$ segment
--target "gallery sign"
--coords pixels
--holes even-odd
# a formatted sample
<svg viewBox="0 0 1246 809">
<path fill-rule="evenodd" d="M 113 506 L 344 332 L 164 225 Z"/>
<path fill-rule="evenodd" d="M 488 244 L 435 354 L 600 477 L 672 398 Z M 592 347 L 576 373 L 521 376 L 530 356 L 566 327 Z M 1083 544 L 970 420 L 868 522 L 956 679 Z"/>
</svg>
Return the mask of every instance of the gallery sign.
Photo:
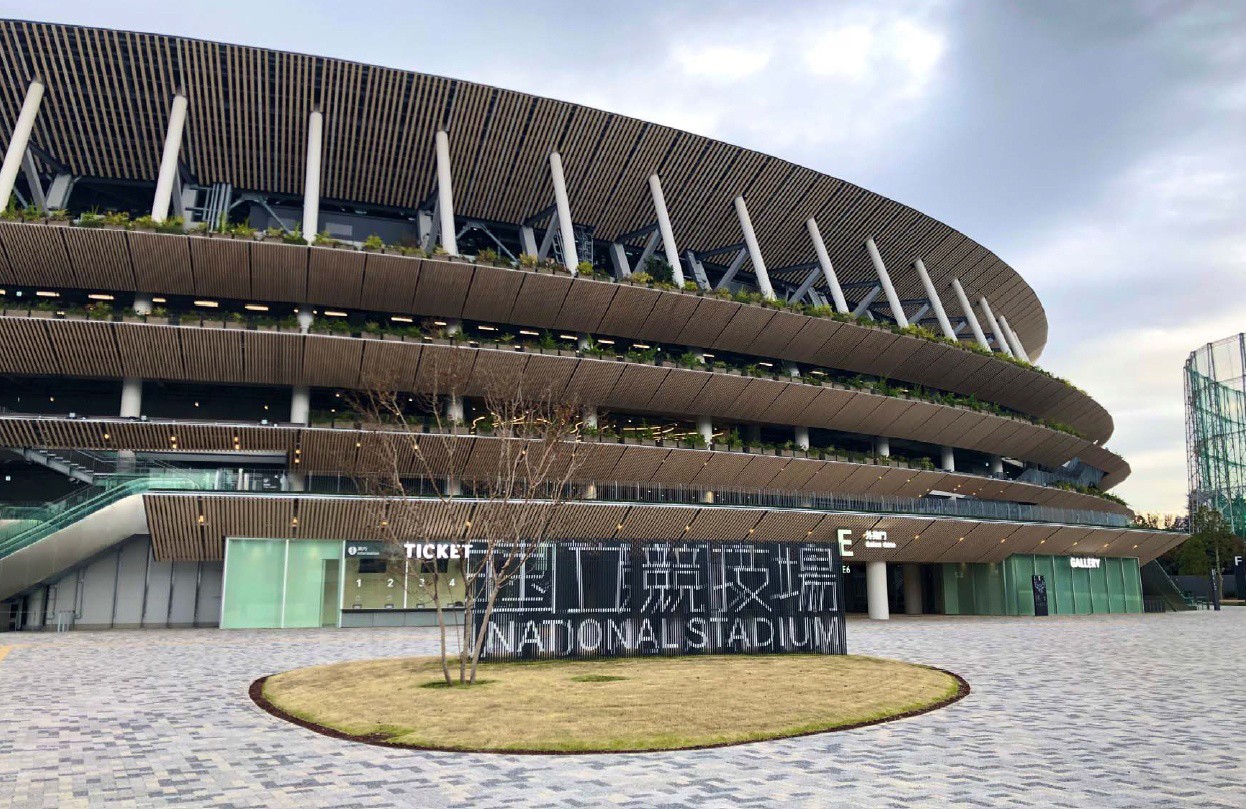
<svg viewBox="0 0 1246 809">
<path fill-rule="evenodd" d="M 1070 557 L 1069 561 L 1072 568 L 1087 569 L 1099 569 L 1101 565 L 1102 559 L 1095 557 Z"/>
<path fill-rule="evenodd" d="M 841 563 L 838 544 L 753 543 L 729 544 L 683 542 L 643 543 L 561 543 L 544 545 L 502 589 L 486 633 L 485 658 L 520 658 L 791 652 L 841 654 L 846 653 Z M 480 576 L 478 603 L 483 602 L 485 576 Z M 483 620 L 483 609 L 472 616 L 478 630 Z"/>
</svg>

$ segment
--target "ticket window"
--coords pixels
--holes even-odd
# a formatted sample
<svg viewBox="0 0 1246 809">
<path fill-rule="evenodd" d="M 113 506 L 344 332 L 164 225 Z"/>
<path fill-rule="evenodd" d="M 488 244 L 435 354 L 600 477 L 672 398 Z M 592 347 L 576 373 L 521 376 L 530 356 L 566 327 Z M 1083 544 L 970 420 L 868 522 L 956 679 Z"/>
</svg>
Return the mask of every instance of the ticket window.
<svg viewBox="0 0 1246 809">
<path fill-rule="evenodd" d="M 434 585 L 442 607 L 461 607 L 465 596 L 461 560 L 453 559 L 442 559 L 438 560 L 412 560 L 407 563 L 408 576 L 407 583 L 409 608 L 426 609 L 434 609 L 436 605 L 434 598 Z"/>
<path fill-rule="evenodd" d="M 403 561 L 378 558 L 346 558 L 342 610 L 378 609 L 402 609 L 404 605 Z"/>
</svg>

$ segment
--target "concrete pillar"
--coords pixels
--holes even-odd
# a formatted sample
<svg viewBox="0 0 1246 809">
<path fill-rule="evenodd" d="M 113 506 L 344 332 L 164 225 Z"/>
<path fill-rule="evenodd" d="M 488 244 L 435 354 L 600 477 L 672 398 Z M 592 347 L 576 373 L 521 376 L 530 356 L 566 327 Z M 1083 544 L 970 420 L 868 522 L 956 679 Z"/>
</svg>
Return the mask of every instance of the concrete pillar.
<svg viewBox="0 0 1246 809">
<path fill-rule="evenodd" d="M 991 329 L 996 342 L 995 350 L 1012 357 L 1012 351 L 1008 344 L 985 296 L 980 296 L 979 301 L 979 305 L 988 325 Z"/>
<path fill-rule="evenodd" d="M 318 110 L 313 110 L 309 116 L 304 197 L 304 207 L 302 225 L 302 232 L 307 243 L 311 244 L 319 231 L 319 212 L 323 127 L 323 114 Z"/>
<path fill-rule="evenodd" d="M 998 455 L 989 455 L 990 470 L 990 474 L 995 477 L 1003 477 L 1003 466 L 1002 457 Z"/>
<path fill-rule="evenodd" d="M 530 255 L 536 257 L 539 252 L 539 248 L 536 243 L 534 229 L 530 226 L 525 225 L 520 227 L 521 253 Z"/>
<path fill-rule="evenodd" d="M 685 281 L 679 254 L 659 177 L 654 174 L 649 176 L 648 181 L 657 217 L 658 225 L 668 263 L 672 269 L 674 284 L 681 289 Z"/>
<path fill-rule="evenodd" d="M 310 391 L 308 386 L 293 386 L 292 391 L 290 418 L 290 423 L 305 425 L 309 423 L 310 409 Z"/>
<path fill-rule="evenodd" d="M 299 325 L 300 333 L 307 334 L 310 330 L 312 324 L 314 320 L 313 312 L 310 308 L 302 307 L 297 314 L 297 321 Z"/>
<path fill-rule="evenodd" d="M 974 313 L 973 309 L 959 280 L 954 278 L 952 282 L 952 286 L 962 311 L 976 339 L 981 347 L 989 351 L 991 347 Z"/>
<path fill-rule="evenodd" d="M 609 254 L 615 273 L 616 279 L 622 279 L 631 276 L 631 268 L 623 245 L 616 242 L 610 245 L 609 250 Z"/>
<path fill-rule="evenodd" d="M 889 457 L 890 453 L 889 438 L 885 436 L 875 436 L 875 453 L 881 457 Z"/>
<path fill-rule="evenodd" d="M 814 246 L 818 263 L 821 268 L 833 301 L 837 313 L 845 314 L 849 313 L 849 308 L 828 254 L 825 244 L 815 219 L 811 217 L 806 222 L 806 227 Z"/>
<path fill-rule="evenodd" d="M 573 275 L 577 274 L 578 255 L 563 166 L 560 155 L 556 152 L 551 152 L 549 157 L 551 177 L 554 187 L 556 208 L 562 242 L 564 265 Z"/>
<path fill-rule="evenodd" d="M 1000 315 L 998 319 L 1000 326 L 1004 333 L 1006 339 L 1014 355 L 1027 362 L 1030 361 L 1028 355 L 1016 334 L 1009 324 L 1004 316 Z"/>
<path fill-rule="evenodd" d="M 584 405 L 582 413 L 582 422 L 584 427 L 593 428 L 597 428 L 599 424 L 597 407 L 594 405 Z"/>
<path fill-rule="evenodd" d="M 957 339 L 956 334 L 952 327 L 932 281 L 921 259 L 916 259 L 913 264 L 918 275 L 931 306 L 935 314 L 941 330 L 944 336 L 953 340 Z"/>
<path fill-rule="evenodd" d="M 795 438 L 795 443 L 798 449 L 807 451 L 810 447 L 809 428 L 805 426 L 797 426 L 794 428 Z"/>
<path fill-rule="evenodd" d="M 920 564 L 906 563 L 902 567 L 905 609 L 905 615 L 923 615 L 922 603 L 923 593 Z"/>
<path fill-rule="evenodd" d="M 141 415 L 142 403 L 142 387 L 143 379 L 128 377 L 122 380 L 122 388 L 120 410 L 120 417 L 125 418 L 137 418 Z"/>
<path fill-rule="evenodd" d="M 875 561 L 866 563 L 866 579 L 868 614 L 870 619 L 877 620 L 889 620 L 889 604 L 887 570 L 886 562 Z"/>
<path fill-rule="evenodd" d="M 133 307 L 137 315 L 149 315 L 153 311 L 154 305 L 152 296 L 144 293 L 138 293 L 135 295 Z"/>
<path fill-rule="evenodd" d="M 445 407 L 445 418 L 449 426 L 453 427 L 456 424 L 462 424 L 465 420 L 465 409 L 462 397 L 456 394 L 452 394 L 447 397 Z"/>
<path fill-rule="evenodd" d="M 7 208 L 18 173 L 21 169 L 45 88 L 44 84 L 37 77 L 29 86 L 16 122 L 10 137 L 8 146 L 3 162 L 0 166 L 0 210 Z"/>
<path fill-rule="evenodd" d="M 435 144 L 438 190 L 438 204 L 440 243 L 448 255 L 458 255 L 454 210 L 450 159 L 447 133 L 443 130 L 438 130 L 435 137 Z"/>
<path fill-rule="evenodd" d="M 697 431 L 705 442 L 707 447 L 711 446 L 713 442 L 713 426 L 711 417 L 707 416 L 697 416 Z"/>
<path fill-rule="evenodd" d="M 749 257 L 752 262 L 759 289 L 764 298 L 771 300 L 776 299 L 760 249 L 745 201 L 742 196 L 737 196 L 734 200 L 734 205 L 742 232 Z"/>
<path fill-rule="evenodd" d="M 187 111 L 187 98 L 179 92 L 174 97 L 171 108 L 153 202 L 151 217 L 155 222 L 163 222 L 167 217 L 172 196 L 176 183 L 180 148 Z M 214 227 L 217 223 L 208 223 Z"/>
<path fill-rule="evenodd" d="M 953 447 L 949 446 L 941 446 L 941 470 L 953 473 L 956 469 L 955 464 L 955 459 Z"/>
<path fill-rule="evenodd" d="M 900 300 L 883 262 L 873 239 L 868 237 L 865 244 L 866 248 L 892 312 L 899 326 L 903 329 L 909 325 Z"/>
</svg>

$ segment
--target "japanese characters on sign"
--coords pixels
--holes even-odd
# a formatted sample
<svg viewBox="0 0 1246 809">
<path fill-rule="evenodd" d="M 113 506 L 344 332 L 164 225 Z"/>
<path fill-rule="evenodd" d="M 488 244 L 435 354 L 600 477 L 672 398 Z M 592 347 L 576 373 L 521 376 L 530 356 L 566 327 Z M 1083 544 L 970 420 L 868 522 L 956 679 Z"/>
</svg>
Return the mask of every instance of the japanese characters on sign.
<svg viewBox="0 0 1246 809">
<path fill-rule="evenodd" d="M 676 543 L 553 544 L 542 547 L 503 588 L 489 622 L 485 654 L 489 657 L 510 658 L 668 654 L 808 652 L 841 653 L 845 651 L 839 545 L 781 543 L 727 544 L 680 542 Z M 478 628 L 483 616 L 482 610 L 473 616 Z"/>
</svg>

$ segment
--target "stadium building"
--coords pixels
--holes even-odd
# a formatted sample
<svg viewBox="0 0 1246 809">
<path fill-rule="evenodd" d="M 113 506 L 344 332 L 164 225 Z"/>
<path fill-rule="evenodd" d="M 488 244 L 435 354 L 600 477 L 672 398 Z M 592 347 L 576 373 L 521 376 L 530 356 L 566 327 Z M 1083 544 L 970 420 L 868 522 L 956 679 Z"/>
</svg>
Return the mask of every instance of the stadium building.
<svg viewBox="0 0 1246 809">
<path fill-rule="evenodd" d="M 495 439 L 478 420 L 480 392 L 501 378 L 585 406 L 577 499 L 560 510 L 555 534 L 568 542 L 843 543 L 847 607 L 882 619 L 892 612 L 1033 615 L 1143 610 L 1140 567 L 1182 540 L 1179 534 L 1133 528 L 1130 509 L 1106 493 L 1130 473 L 1126 461 L 1106 448 L 1114 421 L 1088 394 L 1036 365 L 1049 336 L 1044 307 L 1023 277 L 987 248 L 934 218 L 848 182 L 763 154 L 630 117 L 481 84 L 318 57 L 158 35 L 16 21 L 0 22 L 0 200 L 10 200 L 0 231 L 0 625 L 11 629 L 203 626 L 360 626 L 426 623 L 428 602 L 390 584 L 405 572 L 369 555 L 366 499 L 351 487 L 352 470 L 382 429 L 351 418 L 343 402 L 382 373 L 414 397 L 430 393 L 430 366 L 453 364 L 466 386 L 446 404 L 462 424 L 462 450 L 444 460 L 447 480 L 486 474 Z M 445 514 L 440 543 L 470 542 L 473 497 L 428 503 Z"/>
</svg>

